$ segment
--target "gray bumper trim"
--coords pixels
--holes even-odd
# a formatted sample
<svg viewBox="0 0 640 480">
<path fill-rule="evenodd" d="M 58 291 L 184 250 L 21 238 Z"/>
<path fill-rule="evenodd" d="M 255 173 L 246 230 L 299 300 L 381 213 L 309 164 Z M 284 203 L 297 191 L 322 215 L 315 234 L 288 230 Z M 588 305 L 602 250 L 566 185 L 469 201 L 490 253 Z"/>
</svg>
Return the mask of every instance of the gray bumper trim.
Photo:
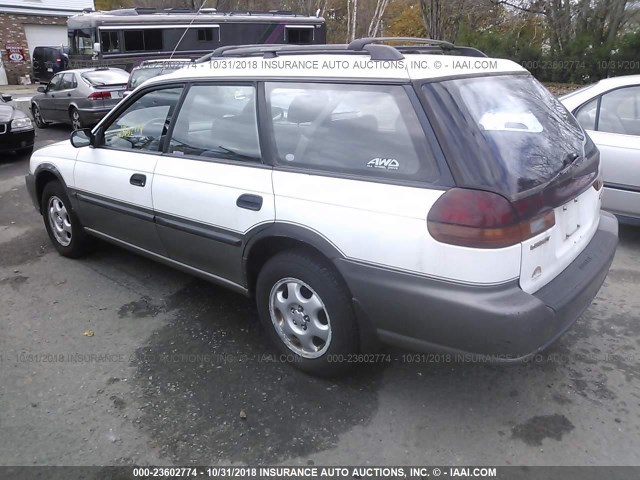
<svg viewBox="0 0 640 480">
<path fill-rule="evenodd" d="M 373 326 L 382 341 L 411 350 L 474 354 L 495 356 L 496 360 L 511 361 L 525 358 L 546 348 L 568 330 L 590 304 L 604 281 L 614 256 L 617 243 L 617 221 L 613 215 L 602 212 L 598 230 L 589 244 L 573 263 L 544 288 L 532 295 L 523 291 L 516 282 L 495 286 L 480 287 L 462 285 L 395 272 L 342 259 L 336 260 L 336 265 L 344 277 L 361 312 Z"/>
</svg>

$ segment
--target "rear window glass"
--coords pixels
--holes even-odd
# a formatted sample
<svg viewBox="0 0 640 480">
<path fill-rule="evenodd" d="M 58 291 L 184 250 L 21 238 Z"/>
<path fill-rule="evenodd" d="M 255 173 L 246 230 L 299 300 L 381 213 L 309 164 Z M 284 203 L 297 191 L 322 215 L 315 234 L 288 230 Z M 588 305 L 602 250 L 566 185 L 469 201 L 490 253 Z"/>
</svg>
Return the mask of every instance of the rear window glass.
<svg viewBox="0 0 640 480">
<path fill-rule="evenodd" d="M 156 76 L 168 74 L 184 67 L 188 64 L 175 64 L 167 65 L 162 64 L 158 65 L 146 66 L 139 67 L 133 70 L 129 83 L 129 88 L 133 89 L 145 82 L 147 80 Z"/>
<path fill-rule="evenodd" d="M 83 73 L 82 77 L 90 83 L 95 86 L 105 85 L 124 84 L 128 82 L 129 75 L 126 71 L 119 69 L 111 69 L 107 70 L 97 70 Z"/>
<path fill-rule="evenodd" d="M 452 142 L 457 150 L 456 166 L 467 182 L 477 180 L 484 184 L 497 187 L 511 194 L 526 191 L 548 182 L 564 167 L 564 161 L 578 155 L 583 155 L 585 138 L 582 130 L 573 117 L 556 98 L 532 77 L 521 75 L 463 78 L 424 85 L 423 89 L 430 104 L 434 106 L 449 135 L 456 136 Z"/>
<path fill-rule="evenodd" d="M 385 85 L 376 86 L 368 85 L 293 83 L 267 83 L 267 100 L 273 124 L 273 131 L 279 164 L 333 172 L 402 180 L 434 181 L 439 178 L 439 172 L 433 155 L 427 145 L 426 138 L 410 100 L 401 86 Z"/>
</svg>

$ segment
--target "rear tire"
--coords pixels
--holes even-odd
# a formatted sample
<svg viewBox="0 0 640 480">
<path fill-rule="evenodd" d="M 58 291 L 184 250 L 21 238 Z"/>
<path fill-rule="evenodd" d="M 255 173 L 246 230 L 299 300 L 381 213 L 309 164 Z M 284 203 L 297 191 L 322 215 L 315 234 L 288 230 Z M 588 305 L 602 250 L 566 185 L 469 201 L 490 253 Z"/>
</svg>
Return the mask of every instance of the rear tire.
<svg viewBox="0 0 640 480">
<path fill-rule="evenodd" d="M 306 372 L 321 376 L 334 376 L 348 369 L 347 355 L 359 352 L 359 342 L 356 322 L 351 306 L 350 296 L 338 275 L 327 261 L 302 249 L 278 254 L 269 260 L 260 271 L 256 286 L 256 302 L 261 322 L 278 351 L 282 354 L 281 358 Z"/>
<path fill-rule="evenodd" d="M 33 103 L 32 108 L 32 115 L 35 123 L 37 127 L 42 129 L 47 128 L 48 124 L 44 120 L 42 116 L 39 107 Z"/>
<path fill-rule="evenodd" d="M 82 256 L 87 250 L 90 240 L 75 213 L 72 209 L 71 204 L 63 186 L 59 181 L 51 181 L 45 185 L 42 196 L 41 206 L 44 221 L 47 232 L 56 250 L 62 255 L 66 257 L 75 258 Z"/>
<path fill-rule="evenodd" d="M 83 128 L 85 128 L 84 127 L 81 120 L 79 112 L 74 106 L 70 110 L 69 114 L 73 130 L 79 130 Z"/>
</svg>

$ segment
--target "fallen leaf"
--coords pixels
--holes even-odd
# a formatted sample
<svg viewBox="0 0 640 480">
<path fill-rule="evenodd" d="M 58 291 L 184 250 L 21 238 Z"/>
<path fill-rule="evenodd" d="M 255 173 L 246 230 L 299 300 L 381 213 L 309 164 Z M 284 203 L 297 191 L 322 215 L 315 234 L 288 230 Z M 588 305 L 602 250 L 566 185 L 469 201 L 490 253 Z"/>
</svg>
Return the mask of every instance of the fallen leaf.
<svg viewBox="0 0 640 480">
<path fill-rule="evenodd" d="M 96 334 L 91 330 L 85 330 L 83 334 L 83 335 L 88 337 L 92 337 Z"/>
</svg>

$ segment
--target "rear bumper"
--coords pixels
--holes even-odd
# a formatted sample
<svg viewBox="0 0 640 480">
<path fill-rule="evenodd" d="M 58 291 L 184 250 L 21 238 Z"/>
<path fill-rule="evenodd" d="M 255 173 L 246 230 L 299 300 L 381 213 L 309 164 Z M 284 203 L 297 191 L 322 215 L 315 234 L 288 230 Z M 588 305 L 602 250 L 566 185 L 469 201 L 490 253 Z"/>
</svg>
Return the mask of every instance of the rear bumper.
<svg viewBox="0 0 640 480">
<path fill-rule="evenodd" d="M 100 122 L 104 116 L 105 116 L 111 111 L 111 107 L 106 108 L 100 107 L 102 108 L 88 109 L 78 109 L 82 125 L 93 126 Z"/>
<path fill-rule="evenodd" d="M 486 360 L 507 362 L 522 360 L 543 350 L 565 333 L 589 306 L 603 283 L 613 259 L 618 239 L 618 225 L 615 216 L 602 212 L 598 229 L 592 240 L 574 262 L 544 288 L 534 294 L 529 294 L 520 289 L 517 281 L 495 286 L 477 286 L 456 284 L 383 269 L 345 260 L 337 260 L 336 264 L 350 287 L 361 329 L 369 325 L 383 342 L 411 350 L 487 356 Z"/>
</svg>

